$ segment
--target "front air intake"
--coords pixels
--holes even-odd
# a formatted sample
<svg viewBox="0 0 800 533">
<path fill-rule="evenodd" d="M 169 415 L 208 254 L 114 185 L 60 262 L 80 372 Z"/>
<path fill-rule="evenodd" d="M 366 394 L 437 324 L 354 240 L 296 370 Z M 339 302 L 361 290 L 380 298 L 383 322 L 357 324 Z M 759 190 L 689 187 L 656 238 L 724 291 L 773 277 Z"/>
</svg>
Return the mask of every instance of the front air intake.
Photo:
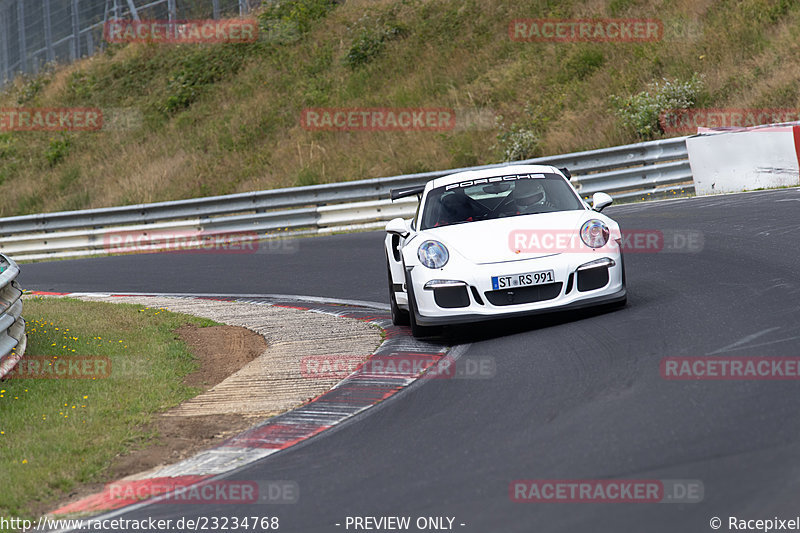
<svg viewBox="0 0 800 533">
<path fill-rule="evenodd" d="M 549 300 L 557 297 L 561 292 L 563 285 L 562 282 L 553 283 L 519 288 L 495 290 L 485 292 L 486 299 L 493 305 L 498 306 L 504 306 L 531 303 Z"/>
<path fill-rule="evenodd" d="M 442 308 L 454 308 L 467 307 L 470 305 L 470 301 L 466 285 L 462 285 L 460 286 L 454 286 L 434 288 L 433 290 L 435 303 Z"/>
</svg>

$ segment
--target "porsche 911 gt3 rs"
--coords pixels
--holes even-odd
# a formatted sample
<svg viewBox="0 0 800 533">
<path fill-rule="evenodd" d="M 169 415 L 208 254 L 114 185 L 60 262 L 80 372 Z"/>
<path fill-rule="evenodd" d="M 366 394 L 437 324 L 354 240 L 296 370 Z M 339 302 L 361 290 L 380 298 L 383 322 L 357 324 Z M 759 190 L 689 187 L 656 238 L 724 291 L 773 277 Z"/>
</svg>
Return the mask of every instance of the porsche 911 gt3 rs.
<svg viewBox="0 0 800 533">
<path fill-rule="evenodd" d="M 392 190 L 392 199 L 415 195 L 421 197 L 417 213 L 411 220 L 393 219 L 386 226 L 385 246 L 392 317 L 395 325 L 410 325 L 415 337 L 432 334 L 431 327 L 605 304 L 624 304 L 627 300 L 619 224 L 599 211 L 613 202 L 609 194 L 595 193 L 591 207 L 584 202 L 570 183 L 568 170 L 542 165 L 517 165 L 483 170 L 462 172 L 435 179 L 422 186 Z"/>
</svg>

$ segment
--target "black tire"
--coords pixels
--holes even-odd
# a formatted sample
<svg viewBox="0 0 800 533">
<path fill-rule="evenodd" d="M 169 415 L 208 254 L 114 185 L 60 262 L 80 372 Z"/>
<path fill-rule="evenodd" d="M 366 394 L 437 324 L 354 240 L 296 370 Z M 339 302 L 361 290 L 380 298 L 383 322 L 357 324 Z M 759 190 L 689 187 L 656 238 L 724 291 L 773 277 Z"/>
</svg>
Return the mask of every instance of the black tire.
<svg viewBox="0 0 800 533">
<path fill-rule="evenodd" d="M 410 277 L 406 274 L 406 282 L 409 306 L 409 315 L 411 331 L 412 335 L 416 338 L 427 337 L 433 336 L 439 333 L 440 328 L 433 326 L 423 326 L 418 324 L 415 317 L 417 312 L 413 290 L 413 286 Z"/>
<path fill-rule="evenodd" d="M 623 288 L 627 288 L 626 279 L 626 273 L 625 268 L 624 257 L 622 252 L 620 252 L 620 261 L 622 269 L 622 284 Z M 624 298 L 618 302 L 615 303 L 614 308 L 619 309 L 624 308 L 627 304 L 627 293 Z"/>
<path fill-rule="evenodd" d="M 408 326 L 410 323 L 409 316 L 409 312 L 398 307 L 393 286 L 394 282 L 391 273 L 390 265 L 388 259 L 387 260 L 388 285 L 392 323 L 397 326 Z"/>
</svg>

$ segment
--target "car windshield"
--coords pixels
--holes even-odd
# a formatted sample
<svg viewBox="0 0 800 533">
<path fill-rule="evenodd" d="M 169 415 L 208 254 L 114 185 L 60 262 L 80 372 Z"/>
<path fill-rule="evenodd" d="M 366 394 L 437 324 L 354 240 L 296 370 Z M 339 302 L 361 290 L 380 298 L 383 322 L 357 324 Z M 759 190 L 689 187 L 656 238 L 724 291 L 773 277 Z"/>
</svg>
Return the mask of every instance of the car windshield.
<svg viewBox="0 0 800 533">
<path fill-rule="evenodd" d="M 580 210 L 586 208 L 562 176 L 552 174 L 529 174 L 502 176 L 464 181 L 436 188 L 427 193 L 421 225 L 421 230 L 442 226 L 507 217 L 571 210 Z"/>
</svg>

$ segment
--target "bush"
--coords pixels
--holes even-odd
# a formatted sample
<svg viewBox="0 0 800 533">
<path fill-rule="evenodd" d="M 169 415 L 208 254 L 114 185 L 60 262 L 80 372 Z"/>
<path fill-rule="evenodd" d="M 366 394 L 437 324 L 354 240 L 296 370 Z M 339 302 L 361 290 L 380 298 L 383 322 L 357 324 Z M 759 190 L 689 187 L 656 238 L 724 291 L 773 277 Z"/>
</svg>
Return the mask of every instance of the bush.
<svg viewBox="0 0 800 533">
<path fill-rule="evenodd" d="M 201 48 L 183 57 L 179 69 L 173 73 L 168 82 L 168 95 L 162 109 L 169 114 L 185 109 L 194 103 L 206 87 L 236 74 L 244 62 L 248 44 L 224 44 Z"/>
<path fill-rule="evenodd" d="M 0 185 L 15 174 L 18 166 L 16 158 L 17 154 L 17 149 L 13 135 L 10 133 L 0 134 Z"/>
<path fill-rule="evenodd" d="M 504 151 L 504 161 L 518 161 L 532 158 L 536 155 L 539 139 L 533 131 L 519 127 L 512 126 L 510 131 L 498 134 L 498 139 Z"/>
<path fill-rule="evenodd" d="M 587 49 L 579 52 L 569 58 L 564 64 L 564 68 L 561 75 L 562 77 L 561 81 L 568 81 L 572 79 L 583 80 L 590 74 L 601 67 L 605 61 L 604 53 L 598 49 Z"/>
<path fill-rule="evenodd" d="M 12 133 L 5 133 L 0 135 L 0 160 L 5 160 L 13 158 L 16 154 L 16 147 Z"/>
<path fill-rule="evenodd" d="M 320 183 L 320 177 L 317 171 L 309 167 L 305 167 L 299 171 L 296 177 L 295 182 L 297 186 L 307 186 L 316 185 Z"/>
<path fill-rule="evenodd" d="M 310 29 L 313 22 L 327 16 L 328 12 L 334 8 L 338 2 L 337 0 L 279 0 L 271 2 L 265 2 L 265 7 L 258 17 L 261 29 L 268 32 L 273 31 L 277 28 L 286 29 L 295 29 L 301 33 L 306 33 Z"/>
<path fill-rule="evenodd" d="M 94 96 L 97 81 L 94 75 L 83 71 L 75 71 L 68 78 L 66 88 L 66 98 L 68 102 L 82 103 L 83 102 L 90 102 Z"/>
<path fill-rule="evenodd" d="M 344 62 L 351 68 L 356 68 L 369 62 L 381 52 L 384 46 L 385 34 L 366 30 L 362 30 L 361 34 L 352 43 Z"/>
<path fill-rule="evenodd" d="M 359 35 L 353 42 L 345 58 L 345 62 L 347 66 L 353 69 L 368 63 L 380 54 L 386 44 L 386 42 L 404 34 L 405 30 L 400 25 L 393 25 L 376 29 L 363 29 Z"/>
<path fill-rule="evenodd" d="M 290 44 L 299 40 L 301 36 L 300 31 L 296 23 L 290 21 L 280 20 L 261 20 L 259 24 L 259 40 L 279 44 Z"/>
<path fill-rule="evenodd" d="M 47 63 L 40 74 L 33 76 L 24 74 L 20 76 L 22 83 L 19 89 L 17 97 L 17 104 L 21 106 L 28 104 L 38 96 L 45 87 L 51 83 L 55 66 L 51 63 Z"/>
<path fill-rule="evenodd" d="M 22 215 L 39 212 L 44 203 L 44 197 L 41 193 L 37 191 L 19 197 L 19 200 L 17 201 L 15 215 Z M 4 212 L 2 216 L 6 216 Z"/>
<path fill-rule="evenodd" d="M 381 53 L 385 46 L 386 42 L 406 34 L 407 30 L 403 25 L 393 20 L 395 15 L 394 13 L 390 13 L 390 20 L 383 21 L 379 20 L 373 25 L 368 26 L 364 25 L 351 45 L 349 50 L 345 58 L 345 62 L 352 70 L 370 62 Z"/>
<path fill-rule="evenodd" d="M 503 117 L 499 117 L 499 124 L 500 132 L 497 136 L 499 146 L 503 151 L 503 161 L 518 161 L 536 157 L 539 146 L 539 132 L 543 131 L 547 122 L 544 110 L 539 106 L 535 107 L 529 103 L 525 108 L 521 121 L 512 123 L 508 129 L 502 121 Z"/>
<path fill-rule="evenodd" d="M 60 139 L 51 139 L 47 149 L 45 152 L 45 156 L 51 168 L 55 166 L 68 155 L 71 144 L 69 138 L 63 137 Z"/>
<path fill-rule="evenodd" d="M 681 82 L 664 80 L 660 82 L 653 83 L 647 90 L 631 96 L 626 97 L 612 96 L 612 103 L 624 127 L 633 129 L 640 138 L 647 140 L 664 133 L 659 119 L 665 112 L 673 110 L 677 111 L 692 108 L 696 104 L 703 86 L 702 79 L 695 73 L 690 80 Z"/>
</svg>

